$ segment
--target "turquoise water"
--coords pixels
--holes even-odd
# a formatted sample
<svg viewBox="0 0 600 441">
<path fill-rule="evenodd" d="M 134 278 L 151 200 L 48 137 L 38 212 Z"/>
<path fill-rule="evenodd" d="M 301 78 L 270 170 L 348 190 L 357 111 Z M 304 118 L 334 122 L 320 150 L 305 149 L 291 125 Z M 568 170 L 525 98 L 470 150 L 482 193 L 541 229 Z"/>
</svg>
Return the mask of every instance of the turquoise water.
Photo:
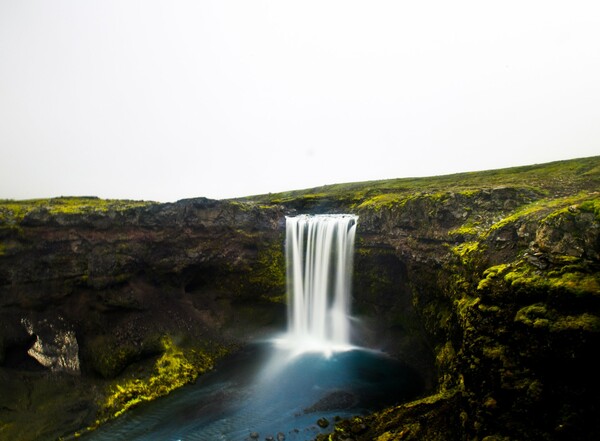
<svg viewBox="0 0 600 441">
<path fill-rule="evenodd" d="M 213 440 L 239 441 L 252 439 L 251 434 L 264 441 L 270 437 L 294 441 L 311 440 L 319 433 L 332 431 L 335 418 L 363 414 L 394 403 L 409 400 L 422 392 L 422 383 L 418 375 L 404 364 L 380 353 L 359 349 L 335 353 L 328 357 L 318 353 L 308 353 L 293 357 L 290 352 L 264 344 L 255 344 L 221 364 L 217 370 L 201 377 L 195 385 L 185 387 L 166 397 L 144 405 L 81 439 L 89 441 L 114 440 L 174 441 Z M 325 428 L 318 427 L 317 422 L 322 417 L 331 423 Z"/>
</svg>

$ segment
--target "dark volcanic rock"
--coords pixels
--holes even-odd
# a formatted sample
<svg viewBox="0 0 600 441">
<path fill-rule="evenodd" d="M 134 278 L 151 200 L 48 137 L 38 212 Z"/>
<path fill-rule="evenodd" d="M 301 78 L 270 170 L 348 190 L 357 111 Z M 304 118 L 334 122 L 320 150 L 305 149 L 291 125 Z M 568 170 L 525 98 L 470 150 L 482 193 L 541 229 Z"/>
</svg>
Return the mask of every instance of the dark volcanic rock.
<svg viewBox="0 0 600 441">
<path fill-rule="evenodd" d="M 420 373 L 431 396 L 339 423 L 328 439 L 383 440 L 584 440 L 600 438 L 599 404 L 600 383 L 594 369 L 600 329 L 600 157 L 558 163 L 416 180 L 399 180 L 331 186 L 307 191 L 255 197 L 248 201 L 215 201 L 199 198 L 168 204 L 130 204 L 122 208 L 91 199 L 88 208 L 68 211 L 68 200 L 58 200 L 24 210 L 17 204 L 0 204 L 0 402 L 0 421 L 6 422 L 3 430 L 27 427 L 23 422 L 35 415 L 38 422 L 59 416 L 69 406 L 80 409 L 70 421 L 61 420 L 61 430 L 36 427 L 34 432 L 18 432 L 22 439 L 53 439 L 91 424 L 95 418 L 93 402 L 102 396 L 101 378 L 120 378 L 162 353 L 161 337 L 167 333 L 179 342 L 234 344 L 283 324 L 285 320 L 283 246 L 286 214 L 336 212 L 359 214 L 352 311 L 359 319 L 356 340 L 396 355 Z M 76 390 L 48 412 L 39 411 L 54 391 L 51 386 L 56 378 Z M 77 351 L 81 376 L 58 373 L 61 356 L 73 362 Z M 38 360 L 53 360 L 45 367 L 27 354 L 38 341 Z M 58 344 L 72 335 L 78 345 Z M 328 406 L 327 400 L 312 407 Z"/>
<path fill-rule="evenodd" d="M 318 412 L 347 409 L 353 407 L 357 402 L 356 396 L 346 391 L 335 391 L 330 393 L 308 408 L 304 409 L 304 413 L 309 413 Z"/>
<path fill-rule="evenodd" d="M 183 344 L 214 347 L 235 344 L 283 323 L 286 308 L 280 301 L 285 289 L 281 215 L 281 207 L 259 208 L 246 204 L 194 199 L 171 204 L 151 205 L 119 211 L 52 212 L 44 208 L 36 208 L 26 214 L 16 227 L 0 229 L 0 369 L 83 372 L 82 384 L 97 377 L 114 378 L 133 365 L 152 359 L 163 352 L 162 336 L 168 334 Z M 76 426 L 66 424 L 58 435 L 75 431 L 94 421 L 93 411 L 86 424 L 78 420 Z M 22 433 L 22 439 L 54 438 L 41 432 L 31 436 Z M 15 414 L 5 414 L 0 407 L 0 419 L 10 422 Z M 24 391 L 16 390 L 12 400 L 27 399 L 18 394 Z M 102 391 L 98 390 L 92 401 L 101 401 Z"/>
</svg>

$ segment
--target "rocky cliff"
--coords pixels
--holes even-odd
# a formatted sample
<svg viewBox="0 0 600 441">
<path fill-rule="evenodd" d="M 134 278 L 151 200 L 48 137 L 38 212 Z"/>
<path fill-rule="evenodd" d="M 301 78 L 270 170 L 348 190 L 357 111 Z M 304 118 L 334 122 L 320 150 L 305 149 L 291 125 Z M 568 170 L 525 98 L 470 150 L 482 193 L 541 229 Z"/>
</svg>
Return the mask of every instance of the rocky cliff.
<svg viewBox="0 0 600 441">
<path fill-rule="evenodd" d="M 382 440 L 483 440 L 594 439 L 600 435 L 596 398 L 600 385 L 594 373 L 593 353 L 600 340 L 600 157 L 512 169 L 421 179 L 408 179 L 330 186 L 312 190 L 260 196 L 234 201 L 184 200 L 171 205 L 78 198 L 37 201 L 6 201 L 0 204 L 0 377 L 3 393 L 0 399 L 0 438 L 51 439 L 97 424 L 150 397 L 169 392 L 165 389 L 149 390 L 149 384 L 161 384 L 156 364 L 170 362 L 169 375 L 185 383 L 212 365 L 214 360 L 252 336 L 283 325 L 285 314 L 283 251 L 284 215 L 293 213 L 351 212 L 359 215 L 353 309 L 363 324 L 356 338 L 400 357 L 421 373 L 427 391 L 421 400 L 398 405 L 370 416 L 340 423 L 329 439 Z M 53 400 L 53 391 L 66 385 L 75 391 Z M 37 424 L 24 424 L 35 413 Z"/>
<path fill-rule="evenodd" d="M 59 198 L 51 200 L 6 201 L 0 205 L 0 378 L 3 393 L 0 398 L 0 439 L 52 439 L 98 423 L 145 399 L 162 395 L 172 389 L 173 379 L 166 381 L 166 376 L 180 377 L 180 384 L 191 381 L 217 358 L 244 340 L 283 323 L 285 312 L 283 294 L 285 290 L 281 207 L 258 207 L 246 204 L 195 199 L 163 204 L 100 200 L 95 198 Z M 161 357 L 179 353 L 185 363 L 173 367 L 172 372 L 159 373 L 158 365 Z M 78 392 L 59 399 L 66 386 Z"/>
<path fill-rule="evenodd" d="M 433 375 L 431 394 L 416 402 L 390 408 L 366 418 L 340 423 L 328 440 L 588 440 L 600 437 L 598 397 L 600 383 L 595 372 L 594 353 L 600 340 L 600 157 L 528 167 L 430 178 L 332 186 L 253 199 L 285 204 L 303 211 L 348 210 L 360 216 L 354 297 L 356 313 L 376 318 L 381 329 L 376 338 L 387 349 L 421 367 L 424 376 Z M 428 366 L 428 354 L 434 359 Z"/>
</svg>

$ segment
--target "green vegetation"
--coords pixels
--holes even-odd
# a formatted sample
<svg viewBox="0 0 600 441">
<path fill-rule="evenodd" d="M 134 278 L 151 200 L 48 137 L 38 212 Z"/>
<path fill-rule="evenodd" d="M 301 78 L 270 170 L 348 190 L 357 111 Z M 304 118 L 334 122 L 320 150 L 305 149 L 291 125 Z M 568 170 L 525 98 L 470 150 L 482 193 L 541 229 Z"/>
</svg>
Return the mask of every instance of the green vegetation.
<svg viewBox="0 0 600 441">
<path fill-rule="evenodd" d="M 573 315 L 560 315 L 557 311 L 550 308 L 545 303 L 537 303 L 521 308 L 517 313 L 515 317 L 515 321 L 537 329 L 545 329 L 551 332 L 556 332 L 569 330 L 574 331 L 580 330 L 588 332 L 600 332 L 600 317 L 589 313 L 585 313 Z"/>
<path fill-rule="evenodd" d="M 405 197 L 419 193 L 427 197 L 440 197 L 453 193 L 462 197 L 470 198 L 487 189 L 506 188 L 518 189 L 540 197 L 559 197 L 563 195 L 573 194 L 574 190 L 596 191 L 600 186 L 600 156 L 563 161 L 544 164 L 477 172 L 473 172 L 422 178 L 409 178 L 329 185 L 316 188 L 279 193 L 246 197 L 238 200 L 275 204 L 296 205 L 302 206 L 309 202 L 313 206 L 317 206 L 321 202 L 328 205 L 335 203 L 354 208 L 376 208 L 400 203 Z"/>
<path fill-rule="evenodd" d="M 479 241 L 471 241 L 459 244 L 451 248 L 451 250 L 460 260 L 463 265 L 467 266 L 472 262 L 474 254 L 481 251 L 482 247 Z"/>
<path fill-rule="evenodd" d="M 117 200 L 108 200 L 95 197 L 60 197 L 58 198 L 23 200 L 19 201 L 9 200 L 0 200 L 0 224 L 5 224 L 12 225 L 20 223 L 26 215 L 34 210 L 46 210 L 50 215 L 63 214 L 78 214 L 113 211 L 125 211 L 131 209 L 148 206 L 155 202 L 143 201 Z"/>
<path fill-rule="evenodd" d="M 587 296 L 600 297 L 600 273 L 591 271 L 580 265 L 561 265 L 552 270 L 542 272 L 536 267 L 528 263 L 524 258 L 516 262 L 494 266 L 485 271 L 477 289 L 483 291 L 490 287 L 494 281 L 501 281 L 517 292 L 525 290 L 529 291 L 534 290 L 545 293 L 568 293 L 577 297 Z"/>
<path fill-rule="evenodd" d="M 583 204 L 587 207 L 595 207 L 595 204 L 600 204 L 600 199 L 597 199 L 598 194 L 594 192 L 583 192 L 573 196 L 550 199 L 545 198 L 534 202 L 519 208 L 515 212 L 492 225 L 487 232 L 483 234 L 483 238 L 487 237 L 496 230 L 498 230 L 510 224 L 539 213 L 545 214 L 542 221 L 549 220 L 561 214 L 575 210 L 579 204 Z"/>
<path fill-rule="evenodd" d="M 387 193 L 383 194 L 376 195 L 362 202 L 357 208 L 367 208 L 377 210 L 394 208 L 395 207 L 400 207 L 405 204 L 407 199 L 403 197 L 403 195 L 396 193 Z"/>
<path fill-rule="evenodd" d="M 447 233 L 451 236 L 475 236 L 479 233 L 481 228 L 479 222 L 472 223 L 468 222 L 461 226 L 450 231 Z"/>
<path fill-rule="evenodd" d="M 369 209 L 377 211 L 384 209 L 402 208 L 407 204 L 413 201 L 421 200 L 425 200 L 431 203 L 439 203 L 451 197 L 451 193 L 446 191 L 439 192 L 416 192 L 408 194 L 404 193 L 390 193 L 378 194 L 374 196 L 365 198 L 360 204 L 354 204 L 354 208 L 359 210 L 364 209 Z"/>
<path fill-rule="evenodd" d="M 176 346 L 170 337 L 166 336 L 161 339 L 164 352 L 156 361 L 150 373 L 144 376 L 117 380 L 110 386 L 105 400 L 102 404 L 98 419 L 91 430 L 108 420 L 120 416 L 129 409 L 145 402 L 150 401 L 167 394 L 173 390 L 196 380 L 198 376 L 213 368 L 215 360 L 225 355 L 226 350 L 222 348 L 209 351 L 202 351 L 195 349 L 186 349 Z"/>
<path fill-rule="evenodd" d="M 583 201 L 578 207 L 581 211 L 586 212 L 594 213 L 596 218 L 596 219 L 600 221 L 600 196 L 592 200 Z"/>
<path fill-rule="evenodd" d="M 259 292 L 263 292 L 262 298 L 271 301 L 281 303 L 285 302 L 285 290 L 286 282 L 285 261 L 283 245 L 283 239 L 269 244 L 264 244 L 259 248 L 254 266 L 249 275 L 248 282 L 254 286 Z"/>
</svg>

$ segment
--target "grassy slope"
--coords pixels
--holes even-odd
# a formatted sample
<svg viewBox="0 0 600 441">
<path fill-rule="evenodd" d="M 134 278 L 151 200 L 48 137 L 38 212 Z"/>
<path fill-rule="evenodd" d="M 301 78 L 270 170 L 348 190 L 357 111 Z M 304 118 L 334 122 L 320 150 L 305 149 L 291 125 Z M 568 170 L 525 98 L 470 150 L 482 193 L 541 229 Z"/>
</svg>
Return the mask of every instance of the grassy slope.
<svg viewBox="0 0 600 441">
<path fill-rule="evenodd" d="M 246 197 L 238 200 L 253 202 L 293 204 L 304 201 L 317 201 L 336 200 L 352 208 L 398 200 L 410 194 L 421 193 L 457 192 L 461 193 L 499 187 L 513 187 L 531 190 L 547 197 L 562 196 L 578 191 L 595 191 L 600 189 L 600 156 L 495 170 L 419 178 L 409 178 L 330 185 L 309 189 Z"/>
<path fill-rule="evenodd" d="M 71 214 L 113 211 L 121 211 L 153 204 L 153 202 L 141 201 L 119 200 L 108 200 L 90 196 L 88 197 L 62 197 L 46 199 L 16 200 L 5 199 L 0 201 L 0 224 L 9 224 L 18 223 L 30 212 L 37 209 L 45 209 L 51 214 L 60 214 L 58 213 Z"/>
</svg>

